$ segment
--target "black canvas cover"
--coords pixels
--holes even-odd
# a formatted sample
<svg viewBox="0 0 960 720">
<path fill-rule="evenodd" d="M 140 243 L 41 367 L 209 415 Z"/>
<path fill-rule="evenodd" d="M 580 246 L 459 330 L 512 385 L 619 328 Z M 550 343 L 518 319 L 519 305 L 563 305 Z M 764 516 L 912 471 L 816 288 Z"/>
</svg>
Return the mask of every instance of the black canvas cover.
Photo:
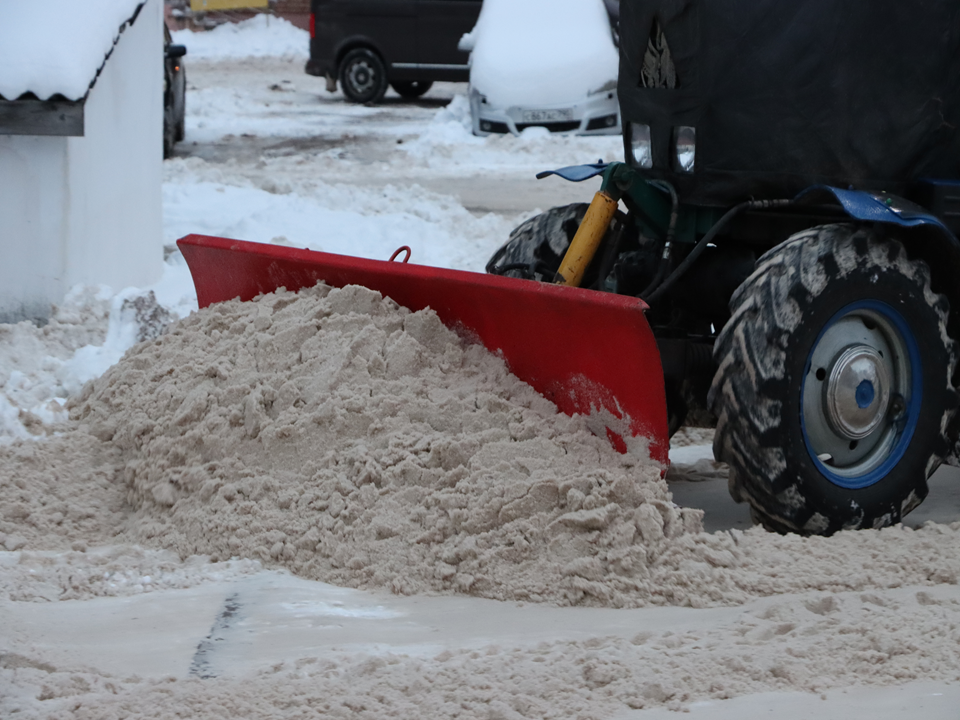
<svg viewBox="0 0 960 720">
<path fill-rule="evenodd" d="M 905 194 L 912 180 L 923 178 L 960 179 L 960 0 L 621 0 L 619 95 L 624 122 L 644 123 L 652 128 L 654 176 L 674 182 L 686 203 L 726 206 L 749 198 L 790 197 L 808 186 L 820 183 Z M 673 140 L 675 127 L 696 127 L 695 170 L 691 175 L 675 171 Z M 651 81 L 651 52 L 663 62 L 661 76 Z"/>
</svg>

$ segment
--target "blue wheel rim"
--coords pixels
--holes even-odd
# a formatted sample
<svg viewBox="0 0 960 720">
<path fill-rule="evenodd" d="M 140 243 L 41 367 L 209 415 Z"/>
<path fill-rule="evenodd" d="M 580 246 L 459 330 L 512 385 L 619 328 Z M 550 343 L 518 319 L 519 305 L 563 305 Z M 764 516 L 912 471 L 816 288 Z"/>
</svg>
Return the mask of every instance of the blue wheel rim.
<svg viewBox="0 0 960 720">
<path fill-rule="evenodd" d="M 872 486 L 885 478 L 902 459 L 912 441 L 918 423 L 922 404 L 923 378 L 921 354 L 914 333 L 901 313 L 887 303 L 877 300 L 863 300 L 847 305 L 835 314 L 820 332 L 807 357 L 801 389 L 801 428 L 805 446 L 815 466 L 822 475 L 833 484 L 844 489 L 860 489 Z M 885 327 L 895 333 L 908 358 L 910 376 L 906 383 L 908 391 L 903 414 L 896 422 L 896 436 L 882 461 L 861 474 L 841 474 L 821 460 L 811 441 L 802 401 L 806 394 L 806 385 L 811 372 L 814 353 L 827 332 L 841 320 L 865 312 L 883 318 Z"/>
</svg>

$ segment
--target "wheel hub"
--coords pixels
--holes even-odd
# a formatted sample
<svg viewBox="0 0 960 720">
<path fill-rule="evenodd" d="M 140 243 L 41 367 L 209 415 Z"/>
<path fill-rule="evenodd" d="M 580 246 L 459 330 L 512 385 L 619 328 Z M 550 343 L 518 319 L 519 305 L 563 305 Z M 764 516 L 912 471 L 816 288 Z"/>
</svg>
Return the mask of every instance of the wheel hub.
<svg viewBox="0 0 960 720">
<path fill-rule="evenodd" d="M 822 473 L 833 483 L 846 488 L 866 487 L 883 477 L 884 467 L 902 455 L 904 432 L 919 403 L 919 394 L 914 382 L 920 367 L 919 357 L 911 349 L 912 336 L 909 328 L 895 309 L 879 301 L 865 300 L 850 304 L 834 316 L 826 325 L 810 351 L 805 379 L 801 391 L 803 434 L 807 448 Z"/>
<path fill-rule="evenodd" d="M 373 70 L 367 65 L 363 63 L 357 63 L 351 67 L 349 75 L 352 85 L 359 91 L 364 91 L 373 85 Z"/>
<path fill-rule="evenodd" d="M 850 440 L 859 440 L 868 436 L 882 424 L 888 412 L 891 394 L 891 381 L 887 367 L 879 353 L 874 348 L 863 345 L 855 345 L 845 349 L 834 360 L 824 387 L 824 404 L 829 423 L 837 434 Z"/>
</svg>

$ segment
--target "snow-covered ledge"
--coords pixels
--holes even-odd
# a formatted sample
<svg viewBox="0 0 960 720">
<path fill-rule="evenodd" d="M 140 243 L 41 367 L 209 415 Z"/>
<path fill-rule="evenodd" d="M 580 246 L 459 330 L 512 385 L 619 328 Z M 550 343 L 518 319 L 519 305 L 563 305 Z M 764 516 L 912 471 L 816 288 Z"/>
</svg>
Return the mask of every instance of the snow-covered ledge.
<svg viewBox="0 0 960 720">
<path fill-rule="evenodd" d="M 83 102 L 83 137 L 49 136 L 39 127 L 36 135 L 0 135 L 0 247 L 4 260 L 0 265 L 0 322 L 44 320 L 70 287 L 79 284 L 105 284 L 117 289 L 152 284 L 162 272 L 161 180 L 162 176 L 163 64 L 162 0 L 93 0 L 79 4 L 72 0 L 33 0 L 29 3 L 0 4 L 0 96 L 6 101 Z M 37 24 L 29 18 L 39 12 L 47 19 Z M 77 21 L 77 6 L 86 12 Z"/>
</svg>

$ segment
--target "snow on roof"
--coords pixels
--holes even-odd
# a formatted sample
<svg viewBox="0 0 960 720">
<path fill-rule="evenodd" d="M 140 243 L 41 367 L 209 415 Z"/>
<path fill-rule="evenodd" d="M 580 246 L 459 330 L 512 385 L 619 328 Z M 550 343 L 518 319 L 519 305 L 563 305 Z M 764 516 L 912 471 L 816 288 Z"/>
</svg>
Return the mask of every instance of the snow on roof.
<svg viewBox="0 0 960 720">
<path fill-rule="evenodd" d="M 116 41 L 125 23 L 133 19 L 144 0 L 3 0 L 0 4 L 0 96 L 10 100 L 31 92 L 43 101 L 59 94 L 70 100 L 77 100 L 85 96 Z"/>
<path fill-rule="evenodd" d="M 484 0 L 478 22 L 470 34 L 474 43 L 471 55 L 471 84 L 497 105 L 504 107 L 514 105 L 528 107 L 578 101 L 614 82 L 618 76 L 619 56 L 613 41 L 609 17 L 601 0 Z"/>
</svg>

